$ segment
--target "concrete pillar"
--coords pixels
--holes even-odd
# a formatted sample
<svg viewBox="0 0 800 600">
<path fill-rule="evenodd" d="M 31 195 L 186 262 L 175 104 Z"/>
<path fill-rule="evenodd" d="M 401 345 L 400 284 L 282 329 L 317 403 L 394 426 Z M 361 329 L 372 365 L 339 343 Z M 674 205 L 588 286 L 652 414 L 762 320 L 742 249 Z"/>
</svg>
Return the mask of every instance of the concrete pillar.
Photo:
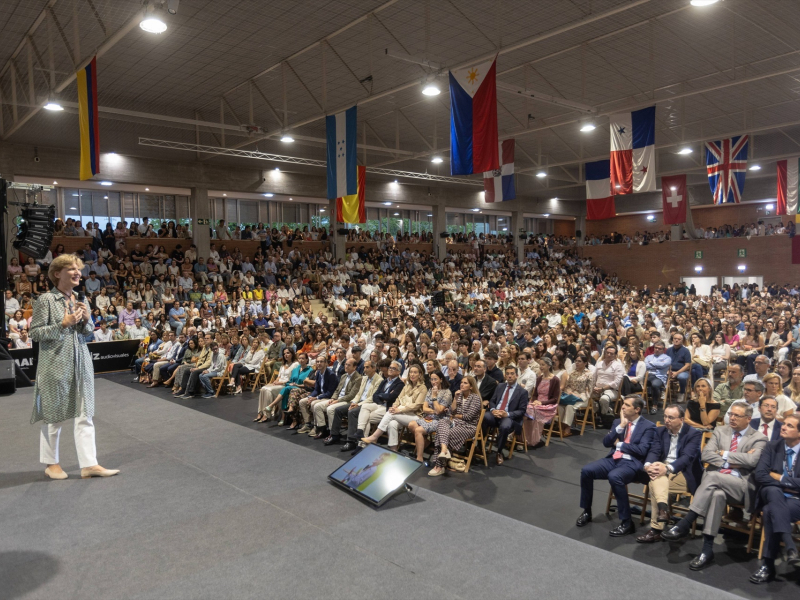
<svg viewBox="0 0 800 600">
<path fill-rule="evenodd" d="M 211 208 L 207 189 L 191 187 L 190 206 L 190 212 L 192 219 L 192 227 L 193 243 L 197 246 L 198 256 L 206 258 L 210 255 L 210 242 L 211 238 L 210 229 Z M 203 220 L 203 225 L 199 224 L 199 220 Z"/>
<path fill-rule="evenodd" d="M 576 227 L 576 239 L 577 245 L 582 246 L 583 244 L 583 240 L 586 235 L 586 216 L 580 216 L 576 218 L 575 229 Z M 580 234 L 577 233 L 580 231 Z"/>
<path fill-rule="evenodd" d="M 444 205 L 435 205 L 432 207 L 433 221 L 433 245 L 434 251 L 439 259 L 443 259 L 447 254 L 446 238 L 441 236 L 440 234 L 447 231 L 446 222 L 446 210 Z"/>
<path fill-rule="evenodd" d="M 512 212 L 510 232 L 512 232 L 517 259 L 521 264 L 525 258 L 525 251 L 524 249 L 525 239 L 521 239 L 521 236 L 525 235 L 524 214 L 522 210 L 516 210 Z"/>
<path fill-rule="evenodd" d="M 338 233 L 338 229 L 347 227 L 344 223 L 339 223 L 336 219 L 337 215 L 336 206 L 336 200 L 329 200 L 327 207 L 327 210 L 330 217 L 332 239 L 331 250 L 336 260 L 344 258 L 346 249 L 346 235 L 342 235 Z"/>
</svg>

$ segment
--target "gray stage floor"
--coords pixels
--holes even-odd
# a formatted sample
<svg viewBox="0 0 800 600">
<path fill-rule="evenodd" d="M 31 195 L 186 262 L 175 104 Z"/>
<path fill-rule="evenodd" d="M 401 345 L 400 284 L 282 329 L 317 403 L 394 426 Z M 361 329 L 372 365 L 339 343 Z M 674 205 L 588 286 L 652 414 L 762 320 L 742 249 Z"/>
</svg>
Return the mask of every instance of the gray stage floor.
<svg viewBox="0 0 800 600">
<path fill-rule="evenodd" d="M 62 432 L 62 466 L 71 474 L 67 481 L 48 481 L 38 463 L 38 427 L 30 426 L 31 388 L 0 400 L 0 598 L 324 598 L 524 598 L 549 594 L 554 598 L 621 599 L 645 593 L 649 600 L 683 598 L 736 598 L 730 594 L 425 489 L 412 502 L 400 497 L 377 511 L 327 482 L 326 478 L 342 461 L 99 378 L 96 382 L 98 448 L 101 465 L 122 469 L 122 475 L 109 479 L 80 480 L 71 431 Z"/>
</svg>

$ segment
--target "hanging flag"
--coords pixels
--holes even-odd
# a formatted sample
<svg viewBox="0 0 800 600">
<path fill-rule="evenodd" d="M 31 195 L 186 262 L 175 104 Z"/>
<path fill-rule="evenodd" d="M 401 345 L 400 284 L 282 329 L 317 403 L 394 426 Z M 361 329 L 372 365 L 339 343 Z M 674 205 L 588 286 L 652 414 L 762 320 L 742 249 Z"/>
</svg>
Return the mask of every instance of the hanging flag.
<svg viewBox="0 0 800 600">
<path fill-rule="evenodd" d="M 357 195 L 357 107 L 353 106 L 345 111 L 332 115 L 326 116 L 327 170 L 327 195 L 329 199 Z"/>
<path fill-rule="evenodd" d="M 451 175 L 466 175 L 499 169 L 496 85 L 496 57 L 495 60 L 467 68 L 449 72 L 451 120 Z"/>
<path fill-rule="evenodd" d="M 656 191 L 655 146 L 655 106 L 643 109 L 627 113 L 622 113 L 610 116 L 611 148 L 610 157 L 611 163 L 610 176 L 615 195 Z"/>
<path fill-rule="evenodd" d="M 786 160 L 777 161 L 777 215 L 787 215 L 797 222 L 798 210 L 798 188 L 799 158 L 796 157 Z"/>
<path fill-rule="evenodd" d="M 87 66 L 76 73 L 78 94 L 79 114 L 80 146 L 81 150 L 80 163 L 80 180 L 89 180 L 100 171 L 99 129 L 96 66 L 96 57 L 94 57 Z"/>
<path fill-rule="evenodd" d="M 687 204 L 688 200 L 686 178 L 686 174 L 681 175 L 661 177 L 662 193 L 662 203 L 664 224 L 682 224 L 686 222 L 687 218 Z"/>
<path fill-rule="evenodd" d="M 706 158 L 709 183 L 715 204 L 732 203 L 739 203 L 743 192 L 746 174 L 749 136 L 745 135 L 717 141 L 706 143 Z"/>
<path fill-rule="evenodd" d="M 508 139 L 500 143 L 499 151 L 500 159 L 500 168 L 493 171 L 484 172 L 484 198 L 485 202 L 490 203 L 510 200 L 516 198 L 514 174 L 514 163 L 515 139 Z"/>
<path fill-rule="evenodd" d="M 611 187 L 610 178 L 610 160 L 602 160 L 585 164 L 586 189 L 587 201 L 587 220 L 600 220 L 616 217 L 614 198 Z"/>
<path fill-rule="evenodd" d="M 366 167 L 359 165 L 357 168 L 357 194 L 336 198 L 337 222 L 355 224 L 366 223 L 365 194 L 365 177 Z"/>
</svg>

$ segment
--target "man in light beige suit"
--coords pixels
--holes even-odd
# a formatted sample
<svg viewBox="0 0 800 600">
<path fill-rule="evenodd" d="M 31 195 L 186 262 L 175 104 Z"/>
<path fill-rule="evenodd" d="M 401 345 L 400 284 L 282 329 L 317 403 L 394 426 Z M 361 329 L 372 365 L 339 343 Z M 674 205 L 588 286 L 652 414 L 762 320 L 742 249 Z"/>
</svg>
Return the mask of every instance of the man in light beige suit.
<svg viewBox="0 0 800 600">
<path fill-rule="evenodd" d="M 702 452 L 701 459 L 707 466 L 701 482 L 695 493 L 687 515 L 674 526 L 661 534 L 666 541 L 676 541 L 687 536 L 697 516 L 704 516 L 703 538 L 704 542 L 702 552 L 689 563 L 690 570 L 700 570 L 714 561 L 713 542 L 728 503 L 744 504 L 745 510 L 749 509 L 751 497 L 755 490 L 751 475 L 758 463 L 768 439 L 763 434 L 748 426 L 754 410 L 746 401 L 738 400 L 732 404 L 729 411 L 730 425 L 717 427 Z"/>
<path fill-rule="evenodd" d="M 316 439 L 321 439 L 329 437 L 329 432 L 326 423 L 326 413 L 327 409 L 340 405 L 347 405 L 356 395 L 361 383 L 361 376 L 356 369 L 356 361 L 352 358 L 345 360 L 344 371 L 331 398 L 315 403 L 313 407 L 314 421 L 314 429 L 308 434 Z"/>
<path fill-rule="evenodd" d="M 374 392 L 384 380 L 376 371 L 376 365 L 370 360 L 365 360 L 364 365 L 364 374 L 360 377 L 359 386 L 354 395 L 347 402 L 343 400 L 329 405 L 326 410 L 330 433 L 324 442 L 326 446 L 339 443 L 341 436 L 340 432 L 342 421 L 345 417 L 357 420 L 361 402 L 370 401 Z M 338 394 L 334 393 L 333 399 L 337 399 Z"/>
</svg>

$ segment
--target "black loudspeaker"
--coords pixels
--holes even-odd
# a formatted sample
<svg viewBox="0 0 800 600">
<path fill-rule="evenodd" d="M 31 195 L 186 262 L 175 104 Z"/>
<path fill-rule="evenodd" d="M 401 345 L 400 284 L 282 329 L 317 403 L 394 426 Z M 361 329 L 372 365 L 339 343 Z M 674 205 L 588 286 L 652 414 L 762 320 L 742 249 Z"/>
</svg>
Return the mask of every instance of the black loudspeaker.
<svg viewBox="0 0 800 600">
<path fill-rule="evenodd" d="M 22 220 L 18 227 L 17 238 L 12 244 L 14 248 L 36 259 L 43 259 L 48 251 L 53 238 L 55 214 L 55 206 L 32 206 L 23 208 L 21 216 Z"/>
<path fill-rule="evenodd" d="M 448 237 L 448 233 L 446 232 L 441 232 L 439 235 L 440 238 L 444 238 Z"/>
<path fill-rule="evenodd" d="M 347 235 L 348 233 L 348 229 L 346 228 L 341 228 L 337 229 L 337 234 L 340 235 Z"/>
<path fill-rule="evenodd" d="M 520 240 L 525 240 L 527 239 L 527 235 L 525 234 L 520 234 L 519 237 Z"/>
<path fill-rule="evenodd" d="M 576 230 L 575 232 L 575 236 L 578 238 L 582 236 L 582 231 L 580 230 Z"/>
</svg>

